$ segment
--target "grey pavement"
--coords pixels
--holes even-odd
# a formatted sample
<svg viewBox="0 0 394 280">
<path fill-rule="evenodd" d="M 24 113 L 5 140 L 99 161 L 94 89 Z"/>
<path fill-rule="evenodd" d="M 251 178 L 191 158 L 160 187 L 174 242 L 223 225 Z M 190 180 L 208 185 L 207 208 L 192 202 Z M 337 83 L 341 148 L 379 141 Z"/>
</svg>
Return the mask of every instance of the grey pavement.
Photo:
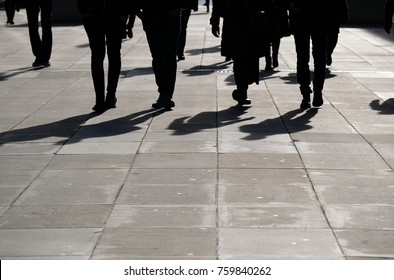
<svg viewBox="0 0 394 280">
<path fill-rule="evenodd" d="M 279 69 L 269 73 L 262 71 L 259 85 L 253 85 L 250 90 L 252 105 L 244 108 L 236 107 L 231 95 L 234 85 L 231 63 L 225 63 L 219 52 L 220 40 L 210 35 L 209 16 L 202 8 L 190 18 L 185 61 L 179 62 L 174 110 L 165 112 L 150 109 L 157 95 L 148 46 L 139 19 L 134 30 L 135 36 L 123 42 L 123 68 L 118 90 L 118 106 L 100 115 L 92 114 L 94 96 L 90 70 L 90 53 L 83 26 L 55 26 L 51 68 L 33 70 L 30 66 L 33 61 L 24 10 L 16 15 L 16 26 L 5 27 L 5 12 L 0 10 L 0 166 L 0 259 L 323 259 L 393 259 L 394 253 L 394 37 L 386 35 L 380 27 L 343 27 L 327 77 L 324 93 L 324 104 L 321 109 L 299 110 L 300 96 L 295 74 L 296 60 L 293 37 L 284 38 L 281 45 Z"/>
</svg>

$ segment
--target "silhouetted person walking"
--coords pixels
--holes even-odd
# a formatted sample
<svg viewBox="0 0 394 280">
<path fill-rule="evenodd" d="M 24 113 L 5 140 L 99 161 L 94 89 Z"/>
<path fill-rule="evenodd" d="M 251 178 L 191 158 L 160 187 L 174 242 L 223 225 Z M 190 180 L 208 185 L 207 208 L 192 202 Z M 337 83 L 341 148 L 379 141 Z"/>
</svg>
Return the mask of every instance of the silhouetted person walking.
<svg viewBox="0 0 394 280">
<path fill-rule="evenodd" d="M 190 1 L 190 6 L 181 9 L 181 25 L 179 37 L 178 42 L 178 51 L 177 49 L 178 60 L 184 60 L 185 58 L 184 54 L 185 44 L 186 46 L 187 28 L 188 24 L 191 13 L 192 10 L 197 12 L 198 8 L 198 0 L 192 0 L 194 1 Z"/>
<path fill-rule="evenodd" d="M 233 64 L 234 76 L 237 89 L 233 91 L 232 98 L 237 101 L 239 105 L 252 104 L 246 93 L 250 84 L 259 83 L 259 58 L 265 55 L 267 39 L 267 31 L 271 26 L 274 6 L 272 0 L 235 0 L 231 1 L 221 0 L 214 0 L 213 5 L 212 16 L 210 20 L 212 27 L 212 34 L 216 37 L 220 37 L 220 17 L 223 17 L 223 39 L 222 43 L 225 42 L 225 48 L 226 56 L 230 56 L 233 60 Z M 267 16 L 259 21 L 258 16 Z"/>
<path fill-rule="evenodd" d="M 386 0 L 385 9 L 385 19 L 384 28 L 387 33 L 390 34 L 392 26 L 392 23 L 394 11 L 394 0 Z"/>
<path fill-rule="evenodd" d="M 10 25 L 14 25 L 15 24 L 14 19 L 15 13 L 17 9 L 16 0 L 5 0 L 4 3 L 5 10 L 6 12 L 7 20 L 6 24 Z"/>
<path fill-rule="evenodd" d="M 82 16 L 84 27 L 88 37 L 91 51 L 91 69 L 96 99 L 95 105 L 92 109 L 97 112 L 103 112 L 108 109 L 116 107 L 117 99 L 116 94 L 121 68 L 121 52 L 122 38 L 125 28 L 127 17 L 130 10 L 129 0 L 115 0 L 109 1 L 87 0 L 78 0 L 78 7 Z M 108 82 L 105 95 L 105 86 L 104 63 L 106 52 L 108 56 Z"/>
<path fill-rule="evenodd" d="M 340 31 L 340 25 L 343 23 L 347 22 L 348 18 L 348 8 L 346 0 L 343 0 L 338 2 L 338 6 L 331 15 L 330 18 L 330 22 L 328 30 L 327 39 L 326 62 L 326 66 L 331 66 L 332 62 L 332 55 L 336 46 L 337 45 Z"/>
<path fill-rule="evenodd" d="M 205 7 L 206 5 L 207 14 L 210 10 L 210 0 L 206 0 L 204 4 Z"/>
<path fill-rule="evenodd" d="M 52 51 L 52 43 L 53 39 L 52 32 L 52 18 L 53 0 L 29 0 L 25 1 L 28 24 L 30 41 L 33 53 L 36 58 L 32 65 L 34 67 L 50 67 L 50 59 Z M 39 28 L 41 24 L 42 35 L 40 37 Z"/>
<path fill-rule="evenodd" d="M 311 107 L 310 100 L 310 93 L 314 93 L 312 106 L 319 107 L 323 105 L 323 99 L 322 95 L 325 79 L 326 53 L 328 31 L 329 31 L 332 16 L 340 13 L 338 8 L 343 0 L 323 0 L 319 1 L 301 0 L 290 0 L 291 4 L 290 9 L 290 15 L 291 25 L 295 41 L 297 56 L 297 80 L 300 86 L 300 90 L 303 97 L 300 107 L 306 109 Z M 310 41 L 312 41 L 312 52 L 314 63 L 313 92 L 310 87 L 311 81 L 311 75 L 309 67 L 310 55 Z"/>
<path fill-rule="evenodd" d="M 268 41 L 266 45 L 267 50 L 266 51 L 265 59 L 266 63 L 265 70 L 271 70 L 279 66 L 278 58 L 281 39 L 282 37 L 291 36 L 290 32 L 288 12 L 289 0 L 274 0 L 274 14 L 278 23 L 277 25 L 274 25 L 276 28 L 269 30 L 267 35 L 268 37 Z"/>
<path fill-rule="evenodd" d="M 157 101 L 151 106 L 158 109 L 163 108 L 168 109 L 175 107 L 175 102 L 172 100 L 175 88 L 177 64 L 177 49 L 180 30 L 181 12 L 181 8 L 188 7 L 191 0 L 170 0 L 166 1 L 148 0 L 136 0 L 134 4 L 137 15 L 141 18 L 146 35 L 152 57 L 152 65 L 159 94 Z"/>
</svg>

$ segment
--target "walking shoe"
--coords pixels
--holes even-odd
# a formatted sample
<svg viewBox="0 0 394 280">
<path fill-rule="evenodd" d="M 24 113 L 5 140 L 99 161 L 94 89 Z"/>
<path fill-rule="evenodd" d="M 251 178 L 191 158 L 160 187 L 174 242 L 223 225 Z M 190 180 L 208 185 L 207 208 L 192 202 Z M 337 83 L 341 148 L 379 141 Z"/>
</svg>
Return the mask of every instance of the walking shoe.
<svg viewBox="0 0 394 280">
<path fill-rule="evenodd" d="M 110 97 L 106 96 L 108 97 L 106 98 L 104 103 L 105 107 L 105 109 L 107 109 L 116 108 L 117 98 L 115 97 Z"/>
<path fill-rule="evenodd" d="M 322 92 L 315 92 L 314 95 L 312 105 L 315 107 L 319 107 L 323 105 L 323 103 Z"/>
<path fill-rule="evenodd" d="M 248 98 L 247 97 L 247 93 L 245 93 L 241 94 L 238 90 L 234 90 L 232 94 L 232 98 L 239 103 L 237 104 L 240 105 L 249 105 L 251 104 L 251 100 Z"/>
</svg>

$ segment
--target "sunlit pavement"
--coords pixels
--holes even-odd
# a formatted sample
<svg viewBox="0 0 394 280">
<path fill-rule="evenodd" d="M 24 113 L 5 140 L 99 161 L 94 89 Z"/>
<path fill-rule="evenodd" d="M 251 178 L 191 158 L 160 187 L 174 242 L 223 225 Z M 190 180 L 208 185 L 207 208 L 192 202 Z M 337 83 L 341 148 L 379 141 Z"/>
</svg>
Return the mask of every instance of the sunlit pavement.
<svg viewBox="0 0 394 280">
<path fill-rule="evenodd" d="M 54 43 L 50 68 L 34 69 L 24 9 L 16 15 L 15 26 L 5 27 L 5 11 L 0 12 L 0 221 L 0 259 L 381 259 L 394 257 L 394 40 L 379 27 L 342 27 L 332 66 L 328 68 L 322 108 L 303 111 L 299 109 L 301 98 L 295 76 L 296 61 L 293 37 L 283 38 L 280 51 L 279 68 L 271 72 L 261 71 L 260 84 L 250 87 L 251 107 L 237 107 L 231 96 L 234 86 L 231 63 L 226 63 L 220 55 L 220 40 L 210 35 L 209 14 L 202 8 L 192 15 L 189 24 L 185 60 L 178 63 L 177 85 L 174 100 L 177 106 L 171 111 L 152 110 L 151 105 L 157 98 L 157 89 L 151 67 L 151 58 L 141 23 L 137 20 L 133 38 L 124 41 L 121 79 L 119 84 L 117 108 L 99 115 L 92 113 L 94 94 L 90 71 L 90 52 L 83 26 L 58 26 L 53 27 Z M 261 70 L 266 63 L 261 59 Z"/>
</svg>

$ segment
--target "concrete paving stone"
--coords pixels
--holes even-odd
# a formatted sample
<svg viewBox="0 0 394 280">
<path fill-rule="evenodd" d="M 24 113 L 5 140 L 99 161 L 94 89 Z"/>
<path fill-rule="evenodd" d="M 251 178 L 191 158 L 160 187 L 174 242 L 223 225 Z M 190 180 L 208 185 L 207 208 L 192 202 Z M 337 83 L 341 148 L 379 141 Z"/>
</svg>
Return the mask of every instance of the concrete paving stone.
<svg viewBox="0 0 394 280">
<path fill-rule="evenodd" d="M 241 141 L 227 141 L 223 142 L 218 142 L 219 153 L 240 153 L 244 154 L 253 153 L 260 153 L 265 154 L 269 153 L 290 154 L 296 154 L 297 151 L 293 143 L 289 142 L 282 142 L 278 141 L 274 142 L 265 141 L 265 142 Z"/>
<path fill-rule="evenodd" d="M 117 229 L 109 228 L 105 229 L 92 255 L 92 259 L 163 259 L 167 258 L 188 259 L 206 259 L 216 257 L 216 228 L 151 228 L 137 227 L 139 228 Z"/>
<path fill-rule="evenodd" d="M 218 185 L 218 201 L 219 205 L 255 205 L 259 206 L 282 205 L 315 205 L 317 202 L 315 194 L 310 185 L 303 185 L 295 186 L 291 185 L 287 186 L 285 185 L 244 185 L 240 186 L 236 185 Z"/>
<path fill-rule="evenodd" d="M 345 154 L 308 154 L 304 153 L 301 156 L 305 165 L 309 169 L 335 169 L 340 170 L 349 169 L 347 170 L 356 169 L 368 170 L 375 169 L 388 169 L 389 167 L 380 156 L 376 155 L 367 155 Z"/>
<path fill-rule="evenodd" d="M 137 155 L 133 164 L 133 168 L 173 168 L 171 169 L 180 168 L 193 168 L 197 169 L 206 168 L 215 168 L 218 166 L 216 153 L 188 153 L 184 154 L 139 154 Z"/>
<path fill-rule="evenodd" d="M 294 133 L 303 132 L 307 131 L 315 133 L 330 133 L 334 131 L 337 133 L 344 134 L 348 134 L 357 133 L 357 132 L 352 125 L 348 124 L 339 125 L 334 128 L 332 124 L 325 125 L 323 124 L 314 125 L 302 124 L 291 125 L 287 124 L 287 128 L 288 132 L 292 134 Z"/>
<path fill-rule="evenodd" d="M 0 169 L 3 170 L 41 170 L 45 168 L 49 162 L 53 157 L 53 155 L 0 155 Z"/>
<path fill-rule="evenodd" d="M 394 132 L 394 124 L 354 124 L 355 129 L 361 134 L 390 134 L 393 130 Z"/>
<path fill-rule="evenodd" d="M 309 180 L 304 170 L 300 169 L 220 169 L 219 174 L 219 185 L 226 184 L 243 186 L 244 185 L 262 185 L 283 186 L 281 185 L 290 186 L 301 186 L 310 185 Z"/>
<path fill-rule="evenodd" d="M 294 153 L 282 153 L 274 154 L 271 149 L 269 153 L 231 153 L 219 154 L 219 167 L 222 168 L 248 168 L 246 169 L 253 168 L 279 168 L 302 168 L 304 167 L 298 154 Z"/>
<path fill-rule="evenodd" d="M 10 259 L 29 258 L 59 259 L 64 257 L 69 258 L 75 257 L 88 259 L 98 238 L 98 234 L 101 229 L 97 228 L 90 228 L 88 229 L 4 229 L 0 230 L 0 255 L 1 259 L 6 258 Z"/>
<path fill-rule="evenodd" d="M 146 128 L 132 127 L 124 125 L 111 125 L 112 129 L 108 130 L 104 127 L 98 126 L 83 126 L 72 136 L 71 141 L 78 141 L 86 143 L 100 143 L 104 142 L 108 143 L 113 142 L 137 142 L 142 141 L 145 135 Z"/>
<path fill-rule="evenodd" d="M 394 188 L 394 173 L 392 170 L 384 169 L 380 169 L 375 170 L 371 168 L 367 173 L 365 169 L 351 170 L 313 170 L 308 173 L 314 185 L 320 188 L 327 187 L 350 187 L 354 188 L 359 189 L 364 187 L 373 189 L 374 187 L 378 191 L 382 190 L 382 188 Z M 322 192 L 326 189 L 321 189 Z"/>
<path fill-rule="evenodd" d="M 124 228 L 147 227 L 161 228 L 164 227 L 193 227 L 197 228 L 206 227 L 216 227 L 216 206 L 212 205 L 207 205 L 203 206 L 197 205 L 184 205 L 164 206 L 160 205 L 154 206 L 143 206 L 121 205 L 115 205 L 114 209 L 113 209 L 106 225 L 107 228 Z"/>
<path fill-rule="evenodd" d="M 217 174 L 216 170 L 212 169 L 132 169 L 129 174 L 126 183 L 127 186 L 138 185 L 156 185 L 187 186 L 198 186 L 215 185 L 217 180 Z"/>
<path fill-rule="evenodd" d="M 218 134 L 218 141 L 222 142 L 231 141 L 243 141 L 264 142 L 266 141 L 271 142 L 282 141 L 292 142 L 292 140 L 289 135 L 288 133 L 284 134 L 268 132 L 260 132 L 246 133 L 238 131 L 219 131 Z"/>
<path fill-rule="evenodd" d="M 68 155 L 89 154 L 114 155 L 129 155 L 136 154 L 140 146 L 140 142 L 128 142 L 124 141 L 120 142 L 80 142 L 78 138 L 73 138 L 63 146 L 56 154 Z"/>
<path fill-rule="evenodd" d="M 322 133 L 310 132 L 299 132 L 291 133 L 291 139 L 295 142 L 320 143 L 365 143 L 365 139 L 360 135 L 356 133 Z"/>
<path fill-rule="evenodd" d="M 12 206 L 4 213 L 0 217 L 0 230 L 5 229 L 39 229 L 62 228 L 99 228 L 104 227 L 109 215 L 112 205 L 77 205 L 55 206 Z"/>
<path fill-rule="evenodd" d="M 367 143 L 316 143 L 300 142 L 296 142 L 295 144 L 299 153 L 304 154 L 309 154 L 307 153 L 316 154 L 332 154 L 339 155 L 343 154 L 350 155 L 375 155 L 376 151 Z"/>
<path fill-rule="evenodd" d="M 221 228 L 281 228 L 304 229 L 328 229 L 329 227 L 322 211 L 316 202 L 314 205 L 275 204 L 263 205 L 254 205 L 250 204 L 246 205 L 223 205 L 219 207 L 219 224 Z"/>
<path fill-rule="evenodd" d="M 144 141 L 149 142 L 172 141 L 178 141 L 176 142 L 183 141 L 181 142 L 190 141 L 216 141 L 217 137 L 217 132 L 213 131 L 186 132 L 163 131 L 148 131 L 144 137 Z"/>
<path fill-rule="evenodd" d="M 328 219 L 331 225 L 334 229 L 357 229 L 361 230 L 365 229 L 376 230 L 394 230 L 393 206 L 377 205 L 339 205 L 329 204 L 324 207 Z"/>
<path fill-rule="evenodd" d="M 374 144 L 373 146 L 382 157 L 387 158 L 394 158 L 394 144 Z"/>
<path fill-rule="evenodd" d="M 394 206 L 394 186 L 390 186 L 380 185 L 381 181 L 376 180 L 375 186 L 367 186 L 363 185 L 357 186 L 348 186 L 343 183 L 343 185 L 329 186 L 324 186 L 315 185 L 314 187 L 322 205 L 332 204 L 347 205 L 351 206 L 354 205 L 363 205 L 367 207 L 372 206 Z M 358 184 L 357 183 L 357 179 L 353 179 L 354 185 Z"/>
<path fill-rule="evenodd" d="M 185 141 L 155 142 L 150 142 L 144 141 L 139 149 L 139 153 L 158 153 L 158 154 L 162 153 L 166 154 L 171 153 L 216 153 L 217 149 L 217 145 L 216 141 Z"/>
<path fill-rule="evenodd" d="M 23 191 L 26 188 L 24 187 L 19 187 L 13 186 L 9 187 L 5 186 L 0 186 L 0 205 L 4 206 L 8 206 L 12 204 L 16 199 Z"/>
<path fill-rule="evenodd" d="M 202 185 L 198 184 L 194 185 L 187 184 L 183 185 L 176 184 L 172 185 L 162 185 L 158 184 L 154 185 L 135 185 L 128 182 L 122 190 L 117 199 L 116 203 L 122 205 L 197 205 L 215 205 L 216 185 L 214 184 L 206 184 Z"/>
<path fill-rule="evenodd" d="M 0 169 L 0 187 L 25 187 L 31 184 L 41 171 L 42 170 L 14 170 Z"/>
<path fill-rule="evenodd" d="M 134 160 L 135 155 L 112 155 L 108 156 L 98 155 L 93 154 L 91 155 L 55 155 L 46 167 L 46 170 L 83 170 L 90 169 L 88 170 L 97 169 L 128 169 L 132 164 Z"/>
<path fill-rule="evenodd" d="M 37 154 L 42 155 L 51 155 L 59 151 L 61 147 L 61 145 L 57 145 L 56 143 L 35 143 L 23 142 L 21 143 L 15 143 L 5 144 L 1 145 L 0 155 L 33 155 Z"/>
<path fill-rule="evenodd" d="M 46 206 L 61 205 L 75 205 L 98 204 L 113 204 L 120 188 L 114 188 L 114 186 L 102 186 L 82 187 L 78 186 L 60 187 L 43 187 L 39 186 L 37 187 L 31 187 L 22 194 L 15 203 L 15 205 L 28 205 L 37 206 L 42 205 Z"/>
<path fill-rule="evenodd" d="M 325 229 L 254 229 L 232 228 L 225 228 L 219 230 L 219 259 L 224 260 L 236 259 L 273 260 L 296 260 L 298 259 L 311 260 L 315 259 L 320 260 L 342 260 L 343 256 L 335 238 L 331 230 Z"/>
<path fill-rule="evenodd" d="M 371 258 L 375 258 L 394 259 L 394 231 L 387 230 L 335 230 L 335 234 L 341 247 L 344 252 L 346 257 L 352 257 L 356 259 L 368 257 Z"/>
</svg>

